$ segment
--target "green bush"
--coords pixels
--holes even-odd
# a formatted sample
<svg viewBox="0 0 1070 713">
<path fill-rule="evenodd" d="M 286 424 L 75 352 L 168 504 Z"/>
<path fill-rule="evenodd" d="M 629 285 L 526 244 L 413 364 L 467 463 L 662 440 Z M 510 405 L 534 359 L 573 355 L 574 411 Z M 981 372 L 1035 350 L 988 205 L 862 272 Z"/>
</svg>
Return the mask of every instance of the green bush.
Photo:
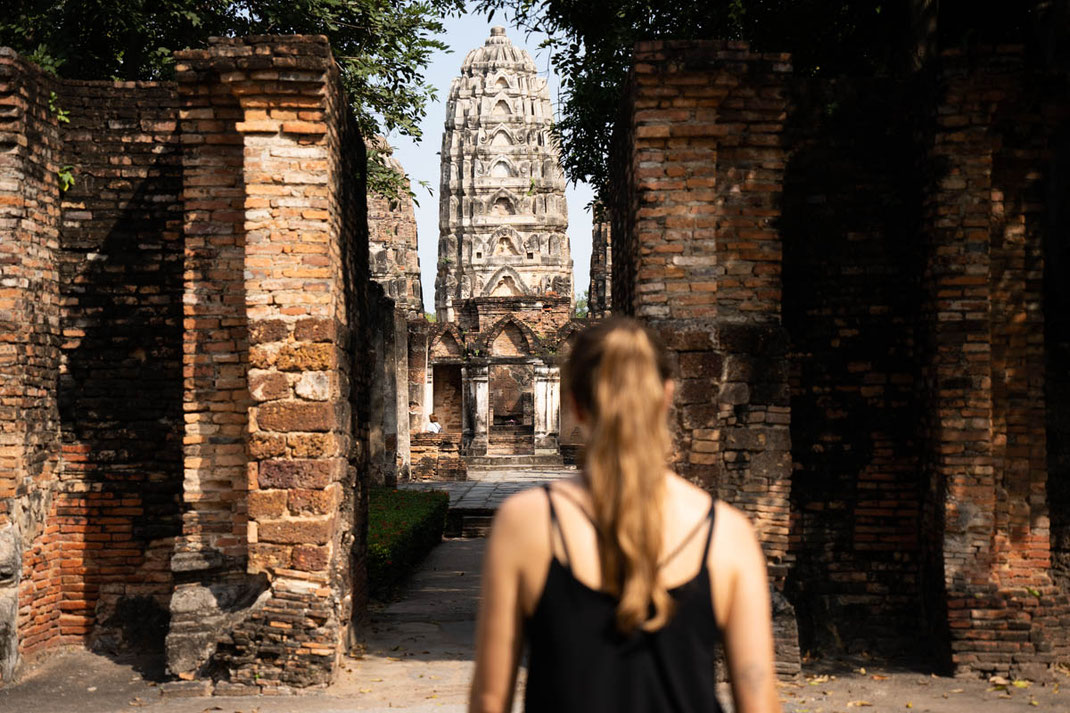
<svg viewBox="0 0 1070 713">
<path fill-rule="evenodd" d="M 371 596 L 382 599 L 388 597 L 395 588 L 442 538 L 449 502 L 449 493 L 434 491 L 402 491 L 385 488 L 373 488 L 369 493 L 369 510 L 367 560 L 368 580 Z"/>
</svg>

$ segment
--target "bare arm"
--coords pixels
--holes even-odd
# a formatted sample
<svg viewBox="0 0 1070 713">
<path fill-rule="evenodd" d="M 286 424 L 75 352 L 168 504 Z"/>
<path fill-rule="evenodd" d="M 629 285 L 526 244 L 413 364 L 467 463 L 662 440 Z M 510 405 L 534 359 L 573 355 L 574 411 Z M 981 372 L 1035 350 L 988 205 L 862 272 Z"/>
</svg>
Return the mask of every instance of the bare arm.
<svg viewBox="0 0 1070 713">
<path fill-rule="evenodd" d="M 740 513 L 732 511 L 724 537 L 720 538 L 722 544 L 729 544 L 731 550 L 727 592 L 720 593 L 724 607 L 722 625 L 725 642 L 725 650 L 736 713 L 779 713 L 781 709 L 776 688 L 770 595 L 764 556 L 749 521 Z"/>
<path fill-rule="evenodd" d="M 469 701 L 469 713 L 506 713 L 511 710 L 520 653 L 523 644 L 520 587 L 519 545 L 523 538 L 522 528 L 518 527 L 518 503 L 507 501 L 500 509 L 494 521 L 488 541 L 483 565 L 481 602 L 476 633 L 476 664 Z"/>
</svg>

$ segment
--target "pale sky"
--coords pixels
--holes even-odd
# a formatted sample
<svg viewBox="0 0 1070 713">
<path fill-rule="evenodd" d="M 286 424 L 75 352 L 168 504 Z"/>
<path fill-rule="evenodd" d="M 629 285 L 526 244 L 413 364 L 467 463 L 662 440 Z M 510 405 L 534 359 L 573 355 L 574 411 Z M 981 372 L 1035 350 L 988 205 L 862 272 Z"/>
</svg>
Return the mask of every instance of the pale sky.
<svg viewBox="0 0 1070 713">
<path fill-rule="evenodd" d="M 426 73 L 427 81 L 438 89 L 438 100 L 430 104 L 422 125 L 423 141 L 417 145 L 408 137 L 395 134 L 389 137 L 397 158 L 412 179 L 418 205 L 416 211 L 424 305 L 425 312 L 434 312 L 434 283 L 437 260 L 439 179 L 440 161 L 439 156 L 445 120 L 445 102 L 451 80 L 459 74 L 461 64 L 468 51 L 484 44 L 493 25 L 503 25 L 511 42 L 516 46 L 525 48 L 532 54 L 541 76 L 546 76 L 555 108 L 558 101 L 559 80 L 548 61 L 549 50 L 536 50 L 544 35 L 527 35 L 510 26 L 505 17 L 496 15 L 491 22 L 485 15 L 471 13 L 459 18 L 451 18 L 446 21 L 446 40 L 452 49 L 452 53 L 439 52 L 434 55 Z M 576 294 L 581 294 L 588 288 L 592 230 L 592 217 L 586 207 L 593 197 L 591 186 L 585 184 L 569 185 L 566 190 L 569 222 L 568 230 L 574 264 L 574 287 Z M 433 190 L 431 195 L 417 183 L 426 180 Z"/>
</svg>

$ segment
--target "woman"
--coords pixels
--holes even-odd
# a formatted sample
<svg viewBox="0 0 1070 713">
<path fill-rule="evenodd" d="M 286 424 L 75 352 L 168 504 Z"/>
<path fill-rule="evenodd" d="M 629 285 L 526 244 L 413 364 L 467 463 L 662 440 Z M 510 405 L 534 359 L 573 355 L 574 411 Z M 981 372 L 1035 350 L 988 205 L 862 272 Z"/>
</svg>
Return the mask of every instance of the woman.
<svg viewBox="0 0 1070 713">
<path fill-rule="evenodd" d="M 477 657 L 469 709 L 471 713 L 504 713 L 511 710 L 517 668 L 525 642 L 530 646 L 525 706 L 528 713 L 666 712 L 717 711 L 714 664 L 718 644 L 724 644 L 736 713 L 777 713 L 780 709 L 775 688 L 769 594 L 763 555 L 750 523 L 743 514 L 675 475 L 666 466 L 671 443 L 666 420 L 674 389 L 666 357 L 656 340 L 636 322 L 616 317 L 589 328 L 576 338 L 564 375 L 569 400 L 588 439 L 583 475 L 511 496 L 498 511 L 487 545 L 477 637 Z"/>
</svg>

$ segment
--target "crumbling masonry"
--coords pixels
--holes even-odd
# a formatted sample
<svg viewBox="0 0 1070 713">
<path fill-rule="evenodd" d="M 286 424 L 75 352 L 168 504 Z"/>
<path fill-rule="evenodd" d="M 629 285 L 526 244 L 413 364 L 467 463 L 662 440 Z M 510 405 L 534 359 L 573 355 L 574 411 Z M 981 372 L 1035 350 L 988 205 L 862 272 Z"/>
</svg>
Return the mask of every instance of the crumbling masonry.
<svg viewBox="0 0 1070 713">
<path fill-rule="evenodd" d="M 169 670 L 179 677 L 213 676 L 235 691 L 327 682 L 360 606 L 368 423 L 357 395 L 367 392 L 371 315 L 362 141 L 355 130 L 326 41 L 321 36 L 213 41 L 208 49 L 180 52 L 174 84 L 53 81 L 8 52 L 0 56 L 3 231 L 3 459 L 0 488 L 0 677 L 10 680 L 18 660 L 62 644 L 149 648 L 166 644 Z M 69 112 L 70 124 L 61 126 L 55 108 Z M 60 186 L 63 171 L 73 174 L 73 187 Z"/>
<path fill-rule="evenodd" d="M 1050 664 L 1070 657 L 1067 564 L 1067 291 L 1061 273 L 1070 251 L 1064 237 L 1069 107 L 1065 78 L 1027 61 L 1020 47 L 944 56 L 929 72 L 910 80 L 800 80 L 792 77 L 788 56 L 752 53 L 744 43 L 640 43 L 615 142 L 612 206 L 612 310 L 641 317 L 660 330 L 676 356 L 679 378 L 675 408 L 677 468 L 753 517 L 767 554 L 775 596 L 778 664 L 783 672 L 797 666 L 796 623 L 803 648 L 911 656 L 953 670 L 1042 677 Z M 609 256 L 595 255 L 591 265 L 609 264 Z"/>
<path fill-rule="evenodd" d="M 423 322 L 410 207 L 365 198 L 365 140 L 355 131 L 326 41 L 320 37 L 249 37 L 179 53 L 175 83 L 55 81 L 4 49 L 0 57 L 0 682 L 11 681 L 20 663 L 64 644 L 164 652 L 174 677 L 214 682 L 217 692 L 273 692 L 330 681 L 363 609 L 367 485 L 414 477 L 461 477 L 470 458 L 573 453 L 579 433 L 560 404 L 556 369 L 578 324 L 553 279 L 518 295 L 529 248 L 510 231 L 524 197 L 496 193 L 485 172 L 477 186 L 504 215 L 468 213 L 495 262 L 504 293 L 454 293 L 451 322 Z M 591 294 L 596 311 L 638 315 L 660 331 L 674 354 L 679 382 L 673 414 L 677 469 L 753 517 L 769 558 L 780 672 L 792 674 L 806 649 L 907 655 L 957 671 L 1038 677 L 1067 656 L 1070 630 L 1070 292 L 1061 276 L 1070 259 L 1065 233 L 1070 114 L 1065 78 L 1031 63 L 1017 47 L 946 56 L 915 79 L 818 81 L 793 77 L 788 56 L 752 52 L 744 43 L 641 43 L 615 140 L 609 225 L 598 227 Z M 481 87 L 502 127 L 531 99 L 509 75 Z M 548 229 L 540 270 L 562 270 L 567 251 Z M 442 414 L 443 436 L 429 444 L 416 435 L 431 407 Z M 471 155 L 524 155 L 526 145 L 492 143 Z M 556 191 L 554 171 L 543 166 L 544 190 Z"/>
</svg>

